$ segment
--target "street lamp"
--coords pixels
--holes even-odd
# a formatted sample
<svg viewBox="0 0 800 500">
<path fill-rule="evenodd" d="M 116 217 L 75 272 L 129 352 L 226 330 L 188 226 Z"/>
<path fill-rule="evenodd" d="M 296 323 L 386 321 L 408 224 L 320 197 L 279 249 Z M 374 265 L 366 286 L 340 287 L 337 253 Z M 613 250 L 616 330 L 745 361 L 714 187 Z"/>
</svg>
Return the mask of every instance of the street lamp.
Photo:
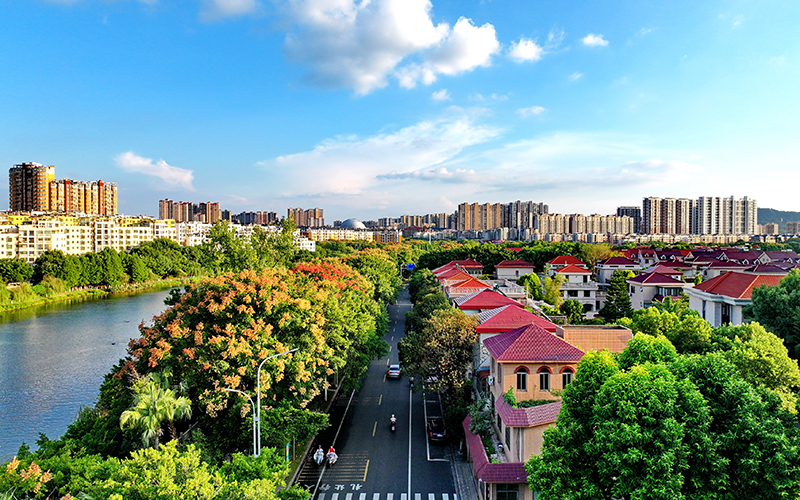
<svg viewBox="0 0 800 500">
<path fill-rule="evenodd" d="M 255 406 L 252 399 L 249 395 L 242 391 L 234 389 L 228 388 L 224 388 L 225 391 L 239 393 L 245 395 L 248 399 L 251 405 L 251 409 L 253 416 L 253 441 L 254 457 L 258 457 L 259 450 L 257 449 L 256 428 L 256 419 Z"/>
<path fill-rule="evenodd" d="M 259 365 L 257 373 L 257 438 L 257 452 L 254 456 L 259 456 L 261 452 L 261 420 L 260 415 L 261 407 L 260 402 L 261 398 L 260 387 L 260 372 L 264 362 L 270 359 L 297 351 L 300 348 L 296 348 L 286 351 L 269 356 L 263 360 Z M 254 446 L 256 445 L 256 441 L 254 441 Z"/>
</svg>

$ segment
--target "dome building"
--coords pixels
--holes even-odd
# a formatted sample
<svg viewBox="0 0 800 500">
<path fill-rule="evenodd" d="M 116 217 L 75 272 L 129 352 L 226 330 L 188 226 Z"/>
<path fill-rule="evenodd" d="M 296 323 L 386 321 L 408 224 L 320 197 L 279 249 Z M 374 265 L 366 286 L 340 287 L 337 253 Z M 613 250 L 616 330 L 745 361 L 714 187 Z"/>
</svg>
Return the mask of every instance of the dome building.
<svg viewBox="0 0 800 500">
<path fill-rule="evenodd" d="M 343 221 L 340 227 L 343 229 L 347 229 L 362 230 L 366 229 L 366 226 L 359 220 L 351 218 Z"/>
</svg>

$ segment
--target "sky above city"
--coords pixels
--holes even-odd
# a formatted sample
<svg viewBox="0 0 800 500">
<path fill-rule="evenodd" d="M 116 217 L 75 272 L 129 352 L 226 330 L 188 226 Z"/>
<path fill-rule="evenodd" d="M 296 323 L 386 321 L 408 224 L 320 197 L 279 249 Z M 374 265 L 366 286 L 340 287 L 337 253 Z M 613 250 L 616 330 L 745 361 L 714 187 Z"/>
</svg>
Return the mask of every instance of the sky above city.
<svg viewBox="0 0 800 500">
<path fill-rule="evenodd" d="M 270 210 L 285 216 L 287 207 L 324 208 L 326 222 L 353 217 L 362 219 L 454 211 L 459 203 L 528 200 L 547 203 L 553 213 L 614 213 L 618 205 L 641 205 L 642 197 L 750 196 L 762 207 L 800 211 L 796 187 L 800 178 L 800 1 L 737 1 L 305 0 L 2 0 L 0 4 L 0 157 L 6 168 L 27 161 L 56 165 L 56 177 L 117 182 L 120 213 L 158 215 L 158 200 L 217 201 L 232 212 Z M 7 201 L 8 183 L 0 183 L 0 197 Z"/>
</svg>

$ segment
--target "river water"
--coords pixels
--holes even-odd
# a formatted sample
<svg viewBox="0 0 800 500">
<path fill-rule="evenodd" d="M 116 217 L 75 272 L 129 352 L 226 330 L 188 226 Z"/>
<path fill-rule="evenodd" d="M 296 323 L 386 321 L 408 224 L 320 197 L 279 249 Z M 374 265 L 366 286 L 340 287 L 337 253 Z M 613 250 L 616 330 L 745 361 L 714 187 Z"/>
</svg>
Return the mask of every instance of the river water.
<svg viewBox="0 0 800 500">
<path fill-rule="evenodd" d="M 41 432 L 53 439 L 59 438 L 75 418 L 80 408 L 94 404 L 104 376 L 126 353 L 128 341 L 139 336 L 138 325 L 143 321 L 148 323 L 166 308 L 162 300 L 169 294 L 167 290 L 147 293 L 67 304 L 63 303 L 0 314 L 0 463 L 12 459 L 23 441 L 35 449 L 35 442 Z"/>
</svg>

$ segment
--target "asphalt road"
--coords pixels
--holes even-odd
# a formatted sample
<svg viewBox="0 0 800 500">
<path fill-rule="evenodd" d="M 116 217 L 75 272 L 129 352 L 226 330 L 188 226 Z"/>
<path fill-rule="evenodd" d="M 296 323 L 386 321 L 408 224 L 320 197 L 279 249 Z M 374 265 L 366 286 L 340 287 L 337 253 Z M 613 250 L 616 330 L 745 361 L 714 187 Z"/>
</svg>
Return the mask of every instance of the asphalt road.
<svg viewBox="0 0 800 500">
<path fill-rule="evenodd" d="M 442 414 L 438 395 L 411 392 L 408 379 L 392 380 L 385 377 L 389 364 L 398 363 L 397 342 L 404 334 L 404 314 L 411 309 L 407 290 L 403 290 L 397 305 L 389 306 L 390 328 L 385 340 L 390 344 L 391 350 L 388 357 L 373 362 L 360 391 L 341 395 L 334 403 L 331 413 L 331 427 L 319 435 L 312 447 L 312 453 L 318 444 L 326 450 L 333 444 L 339 456 L 338 462 L 332 466 L 318 467 L 308 456 L 297 482 L 313 493 L 312 500 L 457 500 L 450 461 L 450 447 L 440 445 L 429 445 L 425 428 L 425 416 Z M 391 433 L 389 422 L 392 413 L 397 417 L 397 430 Z"/>
</svg>

